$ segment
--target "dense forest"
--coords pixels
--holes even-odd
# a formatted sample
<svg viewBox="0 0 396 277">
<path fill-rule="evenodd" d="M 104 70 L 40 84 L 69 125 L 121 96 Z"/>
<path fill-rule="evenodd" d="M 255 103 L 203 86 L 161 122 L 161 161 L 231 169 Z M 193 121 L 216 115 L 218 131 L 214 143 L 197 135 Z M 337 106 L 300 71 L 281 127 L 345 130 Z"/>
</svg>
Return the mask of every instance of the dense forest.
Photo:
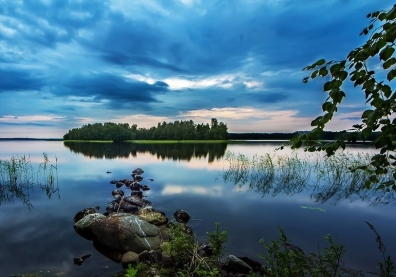
<svg viewBox="0 0 396 277">
<path fill-rule="evenodd" d="M 227 140 L 228 136 L 227 125 L 222 122 L 218 122 L 216 118 L 211 118 L 211 124 L 195 124 L 192 120 L 188 121 L 177 121 L 168 123 L 164 122 L 161 123 L 148 129 L 144 128 L 137 128 L 136 123 L 131 126 L 127 123 L 115 123 L 107 122 L 103 124 L 101 123 L 97 123 L 84 125 L 80 128 L 74 128 L 62 137 L 65 140 L 110 140 L 114 141 L 137 140 Z"/>
</svg>

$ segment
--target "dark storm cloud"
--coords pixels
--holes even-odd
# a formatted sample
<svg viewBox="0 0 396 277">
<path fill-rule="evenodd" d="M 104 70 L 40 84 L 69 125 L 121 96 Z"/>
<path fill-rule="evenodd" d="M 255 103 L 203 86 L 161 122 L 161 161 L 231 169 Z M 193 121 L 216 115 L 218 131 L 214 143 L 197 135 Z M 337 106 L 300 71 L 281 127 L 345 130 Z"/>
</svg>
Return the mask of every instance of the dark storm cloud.
<svg viewBox="0 0 396 277">
<path fill-rule="evenodd" d="M 76 36 L 76 32 L 81 28 L 92 27 L 107 9 L 103 1 L 39 1 L 12 1 L 2 2 L 0 9 L 0 13 L 5 17 L 2 21 L 3 25 L 13 31 L 12 37 L 5 37 L 0 35 L 0 39 L 5 39 L 16 42 L 19 44 L 23 44 L 27 43 L 37 51 L 39 47 L 55 47 L 58 42 L 70 42 L 71 39 Z"/>
<path fill-rule="evenodd" d="M 41 76 L 33 70 L 17 69 L 8 69 L 0 68 L 0 92 L 14 91 L 31 90 L 39 90 L 43 86 L 44 82 Z"/>
<path fill-rule="evenodd" d="M 157 102 L 156 95 L 164 93 L 168 91 L 168 85 L 163 82 L 157 82 L 151 85 L 145 82 L 141 82 L 133 80 L 129 80 L 118 76 L 107 74 L 92 74 L 90 75 L 80 75 L 70 78 L 66 84 L 64 84 L 63 88 L 54 91 L 55 94 L 60 95 L 64 94 L 65 90 L 66 90 L 67 95 L 71 95 L 79 97 L 93 97 L 93 101 L 109 100 L 112 106 L 121 106 L 132 103 L 141 102 L 146 103 Z M 82 101 L 92 101 L 82 99 Z"/>
<path fill-rule="evenodd" d="M 257 101 L 261 103 L 265 103 L 272 104 L 281 102 L 286 101 L 289 97 L 290 96 L 283 93 L 270 93 L 260 92 L 262 93 L 258 93 L 251 96 L 253 98 Z"/>
<path fill-rule="evenodd" d="M 154 68 L 161 68 L 168 69 L 175 72 L 180 73 L 190 73 L 187 71 L 179 68 L 170 64 L 164 63 L 152 58 L 148 57 L 138 56 L 132 55 L 128 55 L 117 53 L 110 53 L 112 54 L 107 54 L 103 56 L 103 60 L 119 65 L 145 65 L 150 66 Z"/>
</svg>

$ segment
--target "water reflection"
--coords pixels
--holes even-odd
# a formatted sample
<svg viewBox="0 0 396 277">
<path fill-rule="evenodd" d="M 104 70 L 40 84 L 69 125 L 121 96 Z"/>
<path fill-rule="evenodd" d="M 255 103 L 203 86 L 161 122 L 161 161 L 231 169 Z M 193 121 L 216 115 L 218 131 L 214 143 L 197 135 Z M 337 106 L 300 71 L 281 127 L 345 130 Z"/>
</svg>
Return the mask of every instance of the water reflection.
<svg viewBox="0 0 396 277">
<path fill-rule="evenodd" d="M 75 153 L 81 153 L 85 156 L 91 158 L 104 159 L 129 158 L 129 156 L 136 157 L 138 153 L 148 153 L 162 160 L 169 159 L 176 161 L 189 161 L 195 158 L 208 158 L 209 163 L 210 163 L 224 156 L 227 147 L 227 143 L 146 143 L 137 143 L 125 142 L 111 143 L 89 142 L 85 142 L 63 141 L 65 146 Z"/>
<path fill-rule="evenodd" d="M 308 193 L 315 202 L 322 203 L 330 201 L 336 203 L 343 200 L 368 202 L 372 205 L 384 205 L 395 202 L 395 194 L 393 190 L 371 188 L 369 190 L 365 185 L 366 181 L 370 178 L 370 174 L 361 170 L 353 171 L 349 170 L 362 164 L 369 164 L 371 156 L 367 153 L 359 153 L 355 154 L 343 153 L 328 158 L 324 158 L 315 153 L 308 156 L 299 156 L 295 153 L 288 155 L 282 155 L 274 153 L 258 156 L 256 155 L 251 158 L 243 154 L 238 154 L 231 152 L 227 152 L 225 159 L 230 167 L 222 173 L 223 181 L 232 183 L 240 188 L 247 186 L 249 190 L 253 190 L 263 195 L 271 195 L 274 197 L 278 195 L 282 195 L 290 196 L 302 193 Z M 385 180 L 391 176 L 382 176 L 380 183 L 383 178 Z"/>
<path fill-rule="evenodd" d="M 47 197 L 50 198 L 56 192 L 60 198 L 59 193 L 57 171 L 57 158 L 55 164 L 51 164 L 46 153 L 43 153 L 44 158 L 44 162 L 40 163 L 36 168 L 32 163 L 29 156 L 14 156 L 7 160 L 0 160 L 0 206 L 2 202 L 14 202 L 14 200 L 19 200 L 30 209 L 34 206 L 30 201 L 30 195 L 36 186 L 46 193 Z"/>
</svg>

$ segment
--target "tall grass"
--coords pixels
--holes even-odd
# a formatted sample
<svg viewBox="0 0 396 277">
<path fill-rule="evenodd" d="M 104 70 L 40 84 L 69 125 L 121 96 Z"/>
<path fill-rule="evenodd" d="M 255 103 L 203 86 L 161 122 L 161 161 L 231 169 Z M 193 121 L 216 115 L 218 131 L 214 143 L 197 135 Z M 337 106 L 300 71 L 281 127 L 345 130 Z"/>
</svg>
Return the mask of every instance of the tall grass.
<svg viewBox="0 0 396 277">
<path fill-rule="evenodd" d="M 345 199 L 354 200 L 358 199 L 371 202 L 372 205 L 392 203 L 395 199 L 395 195 L 393 191 L 387 191 L 384 189 L 378 189 L 366 190 L 366 181 L 369 180 L 371 173 L 366 171 L 356 169 L 362 165 L 370 163 L 371 157 L 369 153 L 363 153 L 353 154 L 344 152 L 330 157 L 323 157 L 318 153 L 308 153 L 300 154 L 293 152 L 288 155 L 277 152 L 267 153 L 261 156 L 255 155 L 251 158 L 244 154 L 239 153 L 235 153 L 228 151 L 225 156 L 225 159 L 228 164 L 228 168 L 223 171 L 222 175 L 224 182 L 230 182 L 240 187 L 246 186 L 250 189 L 261 193 L 262 195 L 271 194 L 275 196 L 279 194 L 293 195 L 305 191 L 310 191 L 311 197 L 314 201 L 323 203 L 331 199 L 337 201 Z M 382 175 L 379 180 L 385 180 L 392 176 Z"/>
<path fill-rule="evenodd" d="M 30 159 L 30 156 L 23 155 L 21 156 L 17 155 L 13 156 L 8 160 L 0 160 L 0 206 L 2 202 L 12 202 L 16 199 L 20 199 L 30 210 L 33 206 L 30 200 L 30 194 L 37 185 L 41 190 L 45 191 L 49 199 L 53 193 L 59 193 L 57 170 L 57 158 L 55 158 L 55 164 L 51 164 L 47 154 L 43 152 L 44 161 L 37 166 L 33 165 Z"/>
</svg>

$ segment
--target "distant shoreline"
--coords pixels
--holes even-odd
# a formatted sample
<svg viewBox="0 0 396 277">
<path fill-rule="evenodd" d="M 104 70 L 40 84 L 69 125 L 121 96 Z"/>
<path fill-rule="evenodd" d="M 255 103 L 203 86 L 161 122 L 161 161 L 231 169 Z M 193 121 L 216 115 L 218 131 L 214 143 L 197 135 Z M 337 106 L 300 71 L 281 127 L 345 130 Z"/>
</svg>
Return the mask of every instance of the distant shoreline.
<svg viewBox="0 0 396 277">
<path fill-rule="evenodd" d="M 228 139 L 218 140 L 214 139 L 208 140 L 196 140 L 192 139 L 188 140 L 168 140 L 164 139 L 158 140 L 136 139 L 130 140 L 121 140 L 127 142 L 143 143 L 148 142 L 160 142 L 164 143 L 177 142 L 218 142 L 247 141 L 288 141 L 294 137 L 304 133 L 308 133 L 308 131 L 297 131 L 290 133 L 228 133 Z M 79 140 L 59 138 L 0 138 L 0 141 L 81 141 L 100 142 L 104 142 L 103 140 Z M 326 131 L 317 139 L 323 141 L 332 141 L 337 139 L 341 133 L 341 132 Z M 379 132 L 375 132 L 369 136 L 364 139 L 367 141 L 373 141 L 379 134 Z M 356 139 L 359 141 L 363 140 L 360 136 Z M 112 140 L 108 140 L 107 142 L 112 142 Z"/>
<path fill-rule="evenodd" d="M 20 141 L 25 140 L 31 140 L 48 141 L 63 141 L 63 138 L 0 138 L 0 141 L 9 140 L 16 140 Z"/>
</svg>

